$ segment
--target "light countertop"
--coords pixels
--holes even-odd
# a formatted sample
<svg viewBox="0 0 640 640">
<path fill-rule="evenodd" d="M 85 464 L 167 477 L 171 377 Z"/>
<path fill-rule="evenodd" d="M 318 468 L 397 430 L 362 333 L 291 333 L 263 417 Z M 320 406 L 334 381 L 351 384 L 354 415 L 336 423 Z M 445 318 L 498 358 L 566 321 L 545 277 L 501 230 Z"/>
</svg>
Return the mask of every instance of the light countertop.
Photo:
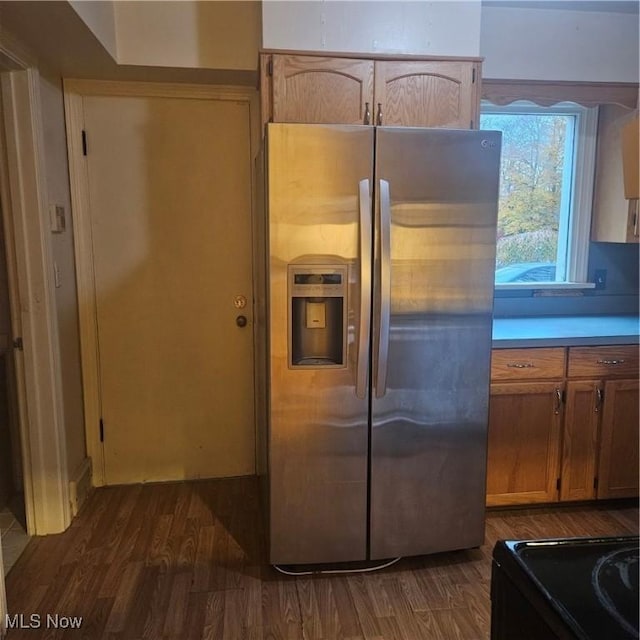
<svg viewBox="0 0 640 640">
<path fill-rule="evenodd" d="M 503 318 L 493 319 L 493 348 L 515 348 L 561 346 L 632 344 L 639 344 L 640 324 L 638 316 L 633 315 L 603 316 L 563 316 L 541 317 Z"/>
</svg>

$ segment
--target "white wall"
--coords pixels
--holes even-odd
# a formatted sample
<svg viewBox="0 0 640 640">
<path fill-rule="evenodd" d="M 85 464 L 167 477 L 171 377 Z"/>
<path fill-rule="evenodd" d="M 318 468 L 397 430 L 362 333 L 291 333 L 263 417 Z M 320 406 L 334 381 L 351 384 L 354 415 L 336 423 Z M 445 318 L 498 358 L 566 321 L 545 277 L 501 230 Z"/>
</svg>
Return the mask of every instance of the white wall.
<svg viewBox="0 0 640 640">
<path fill-rule="evenodd" d="M 115 23 L 114 2 L 111 0 L 69 0 L 69 3 L 112 57 L 112 58 L 117 59 L 117 45 Z"/>
<path fill-rule="evenodd" d="M 480 0 L 462 1 L 458 0 L 427 2 L 390 0 L 376 1 L 337 1 L 304 0 L 296 1 L 264 0 L 262 4 L 263 44 L 264 48 L 346 52 L 415 54 L 453 56 L 478 56 L 480 49 Z"/>
<path fill-rule="evenodd" d="M 483 78 L 543 80 L 638 82 L 638 16 L 633 14 L 592 11 L 573 11 L 554 9 L 537 9 L 514 7 L 484 7 L 482 11 L 480 53 L 485 59 L 483 66 Z"/>
<path fill-rule="evenodd" d="M 223 2 L 181 0 L 177 1 L 128 1 L 115 3 L 115 19 L 118 47 L 118 64 L 132 65 L 239 70 L 256 70 L 260 43 L 260 2 L 242 0 Z"/>
<path fill-rule="evenodd" d="M 60 365 L 62 382 L 68 470 L 72 475 L 86 456 L 82 391 L 77 297 L 68 169 L 62 87 L 59 80 L 49 80 L 40 76 L 40 94 L 43 119 L 47 193 L 49 203 L 63 205 L 67 215 L 67 226 L 65 232 L 51 235 L 52 254 L 60 272 L 60 287 L 55 289 L 55 297 L 61 361 Z"/>
</svg>

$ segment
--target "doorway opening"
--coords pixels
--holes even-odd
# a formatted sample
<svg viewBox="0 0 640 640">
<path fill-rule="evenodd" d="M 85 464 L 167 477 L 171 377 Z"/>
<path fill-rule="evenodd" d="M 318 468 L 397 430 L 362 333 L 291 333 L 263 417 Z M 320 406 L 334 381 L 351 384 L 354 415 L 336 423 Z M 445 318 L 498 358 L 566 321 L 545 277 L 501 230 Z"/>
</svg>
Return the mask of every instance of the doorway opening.
<svg viewBox="0 0 640 640">
<path fill-rule="evenodd" d="M 26 546 L 29 539 L 27 531 L 22 458 L 22 445 L 20 435 L 17 398 L 16 372 L 14 360 L 9 293 L 6 241 L 0 224 L 0 533 L 4 563 L 4 571 L 6 575 Z"/>
</svg>

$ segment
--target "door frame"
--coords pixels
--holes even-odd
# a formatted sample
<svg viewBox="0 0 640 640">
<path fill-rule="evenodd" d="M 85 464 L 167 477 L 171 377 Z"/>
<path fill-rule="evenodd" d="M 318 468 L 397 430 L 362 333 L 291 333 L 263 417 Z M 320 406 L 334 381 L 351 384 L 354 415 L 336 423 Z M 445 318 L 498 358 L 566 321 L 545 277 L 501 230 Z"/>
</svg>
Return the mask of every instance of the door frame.
<svg viewBox="0 0 640 640">
<path fill-rule="evenodd" d="M 69 526 L 71 519 L 58 333 L 52 253 L 48 215 L 43 123 L 40 99 L 40 77 L 33 58 L 4 30 L 0 37 L 0 80 L 2 99 L 2 118 L 0 122 L 0 191 L 6 250 L 12 330 L 12 340 L 19 336 L 23 338 L 23 351 L 14 350 L 14 354 L 27 528 L 28 535 L 42 535 L 62 532 Z"/>
<path fill-rule="evenodd" d="M 72 206 L 74 221 L 74 244 L 78 301 L 87 455 L 91 458 L 93 467 L 93 486 L 105 485 L 105 466 L 103 446 L 100 440 L 101 400 L 100 395 L 99 356 L 93 246 L 90 218 L 90 205 L 87 161 L 83 151 L 82 132 L 84 128 L 83 97 L 87 96 L 150 97 L 233 101 L 247 104 L 250 118 L 251 192 L 255 194 L 255 177 L 253 166 L 260 139 L 259 103 L 257 90 L 249 87 L 240 87 L 163 83 L 104 81 L 64 79 L 65 112 Z M 256 226 L 256 220 L 254 199 L 252 194 L 251 220 L 253 230 Z"/>
<path fill-rule="evenodd" d="M 0 638 L 4 638 L 6 631 L 6 616 L 8 612 L 7 608 L 6 591 L 4 575 L 4 570 L 2 549 L 2 545 L 0 543 Z"/>
</svg>

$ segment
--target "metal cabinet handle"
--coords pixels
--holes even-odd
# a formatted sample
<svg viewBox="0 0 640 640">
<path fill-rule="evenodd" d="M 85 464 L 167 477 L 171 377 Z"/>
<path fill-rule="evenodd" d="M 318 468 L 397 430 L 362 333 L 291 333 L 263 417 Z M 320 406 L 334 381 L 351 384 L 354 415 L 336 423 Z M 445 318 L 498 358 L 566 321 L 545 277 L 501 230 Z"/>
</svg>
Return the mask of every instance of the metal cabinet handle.
<svg viewBox="0 0 640 640">
<path fill-rule="evenodd" d="M 371 314 L 371 265 L 372 239 L 370 183 L 368 179 L 364 179 L 359 182 L 360 246 L 360 312 L 358 334 L 358 348 L 356 378 L 356 397 L 365 398 L 368 379 L 369 347 L 370 322 Z"/>
<path fill-rule="evenodd" d="M 382 110 L 381 103 L 378 103 L 377 113 L 376 120 L 376 124 L 380 126 L 381 124 L 382 126 Z"/>
<path fill-rule="evenodd" d="M 625 363 L 625 359 L 603 359 L 601 360 L 597 360 L 597 363 L 609 366 L 614 366 Z"/>
<path fill-rule="evenodd" d="M 633 236 L 638 238 L 639 232 L 638 199 L 637 198 L 633 199 L 629 199 L 628 204 L 629 215 L 632 219 L 633 223 Z"/>
<path fill-rule="evenodd" d="M 595 412 L 599 412 L 602 407 L 603 401 L 603 391 L 600 387 L 596 388 L 596 397 Z"/>
<path fill-rule="evenodd" d="M 508 363 L 507 366 L 509 368 L 523 369 L 528 368 L 534 368 L 534 367 L 533 363 Z"/>
<path fill-rule="evenodd" d="M 555 391 L 556 399 L 556 405 L 554 410 L 554 414 L 557 415 L 559 414 L 562 406 L 562 393 L 560 389 L 556 387 Z"/>
<path fill-rule="evenodd" d="M 369 102 L 366 102 L 365 105 L 364 120 L 364 124 L 366 125 L 370 125 L 371 115 L 369 106 Z"/>
<path fill-rule="evenodd" d="M 248 322 L 246 316 L 242 315 L 240 315 L 236 317 L 236 325 L 241 328 L 242 328 L 246 327 Z"/>
</svg>

